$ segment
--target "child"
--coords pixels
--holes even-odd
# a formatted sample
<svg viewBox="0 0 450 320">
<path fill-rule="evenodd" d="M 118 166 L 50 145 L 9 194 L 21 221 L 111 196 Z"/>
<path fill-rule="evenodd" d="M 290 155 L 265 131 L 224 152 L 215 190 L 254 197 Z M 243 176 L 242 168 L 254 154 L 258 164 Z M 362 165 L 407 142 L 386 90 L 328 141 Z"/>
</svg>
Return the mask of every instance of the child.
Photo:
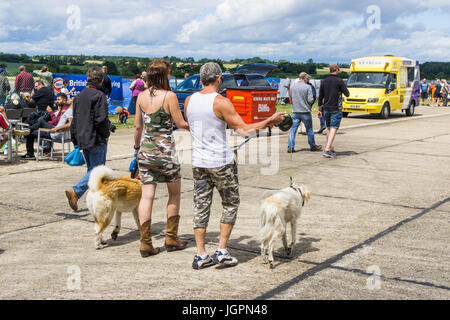
<svg viewBox="0 0 450 320">
<path fill-rule="evenodd" d="M 68 104 L 70 105 L 72 101 L 71 96 L 75 90 L 75 87 L 72 88 L 70 92 L 68 89 L 69 80 L 68 79 L 64 79 L 63 82 L 63 87 L 62 87 L 60 92 L 66 94 L 68 98 Z"/>
<path fill-rule="evenodd" d="M 123 107 L 118 107 L 117 106 L 116 111 L 118 114 L 118 118 L 119 122 L 126 125 L 127 119 L 128 119 L 130 115 L 126 107 L 122 108 Z"/>
</svg>

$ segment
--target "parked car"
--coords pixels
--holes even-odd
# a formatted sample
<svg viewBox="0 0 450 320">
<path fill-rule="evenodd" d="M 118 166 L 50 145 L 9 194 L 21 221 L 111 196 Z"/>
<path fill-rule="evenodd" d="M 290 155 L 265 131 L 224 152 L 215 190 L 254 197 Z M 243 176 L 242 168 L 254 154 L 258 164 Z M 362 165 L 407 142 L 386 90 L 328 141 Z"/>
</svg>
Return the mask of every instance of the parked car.
<svg viewBox="0 0 450 320">
<path fill-rule="evenodd" d="M 237 68 L 235 73 L 222 73 L 223 83 L 219 93 L 226 97 L 226 90 L 229 88 L 238 88 L 243 86 L 254 87 L 261 90 L 268 88 L 272 88 L 266 77 L 268 73 L 277 68 L 276 65 L 261 63 L 255 63 L 241 66 Z M 200 75 L 196 74 L 188 78 L 176 87 L 173 91 L 177 96 L 182 114 L 184 115 L 184 104 L 187 97 L 203 89 L 200 79 Z"/>
</svg>

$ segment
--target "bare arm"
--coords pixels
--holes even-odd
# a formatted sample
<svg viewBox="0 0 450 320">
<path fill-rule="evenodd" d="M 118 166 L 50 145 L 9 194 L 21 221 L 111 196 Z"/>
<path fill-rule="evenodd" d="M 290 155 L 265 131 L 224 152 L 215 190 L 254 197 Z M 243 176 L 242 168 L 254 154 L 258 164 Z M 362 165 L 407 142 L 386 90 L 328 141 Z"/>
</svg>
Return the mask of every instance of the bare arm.
<svg viewBox="0 0 450 320">
<path fill-rule="evenodd" d="M 281 123 L 283 120 L 283 112 L 276 113 L 269 118 L 263 121 L 256 123 L 250 124 L 246 124 L 239 115 L 236 111 L 233 105 L 230 100 L 219 95 L 216 99 L 214 105 L 214 112 L 218 118 L 226 122 L 230 128 L 234 130 L 240 134 L 247 137 L 254 135 L 254 131 L 257 130 L 263 129 L 271 125 Z"/>
<path fill-rule="evenodd" d="M 136 79 L 135 82 L 134 80 L 130 86 L 130 89 L 131 91 L 134 90 L 136 83 Z"/>
<path fill-rule="evenodd" d="M 136 106 L 135 122 L 134 141 L 134 146 L 139 147 L 141 143 L 142 134 L 143 126 L 143 118 L 142 118 L 140 105 L 141 99 L 141 95 L 139 95 L 137 99 Z M 135 149 L 136 153 L 138 150 Z"/>
<path fill-rule="evenodd" d="M 72 122 L 72 118 L 69 118 L 67 123 L 65 125 L 58 127 L 53 128 L 49 130 L 49 133 L 55 133 L 59 131 L 65 131 L 69 130 Z"/>
<path fill-rule="evenodd" d="M 189 126 L 187 122 L 184 120 L 181 112 L 179 106 L 179 102 L 176 95 L 174 93 L 170 93 L 168 99 L 167 99 L 169 107 L 169 112 L 171 115 L 174 122 L 177 127 L 177 128 L 182 129 L 189 130 Z"/>
</svg>

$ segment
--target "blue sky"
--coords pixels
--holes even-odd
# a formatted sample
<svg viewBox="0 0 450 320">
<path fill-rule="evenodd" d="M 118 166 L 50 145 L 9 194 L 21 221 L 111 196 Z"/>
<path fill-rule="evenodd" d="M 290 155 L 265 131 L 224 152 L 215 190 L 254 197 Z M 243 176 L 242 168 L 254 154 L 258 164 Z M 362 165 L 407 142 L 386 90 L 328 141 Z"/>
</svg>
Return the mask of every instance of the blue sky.
<svg viewBox="0 0 450 320">
<path fill-rule="evenodd" d="M 277 60 L 304 61 L 309 58 L 326 62 L 348 62 L 353 58 L 365 56 L 391 54 L 427 61 L 449 61 L 450 43 L 450 1 L 432 0 L 331 1 L 321 0 L 265 0 L 153 1 L 137 0 L 126 2 L 115 0 L 46 1 L 12 1 L 0 0 L 0 51 L 33 54 L 55 54 L 120 55 L 147 57 L 167 56 L 232 59 L 257 56 Z"/>
</svg>

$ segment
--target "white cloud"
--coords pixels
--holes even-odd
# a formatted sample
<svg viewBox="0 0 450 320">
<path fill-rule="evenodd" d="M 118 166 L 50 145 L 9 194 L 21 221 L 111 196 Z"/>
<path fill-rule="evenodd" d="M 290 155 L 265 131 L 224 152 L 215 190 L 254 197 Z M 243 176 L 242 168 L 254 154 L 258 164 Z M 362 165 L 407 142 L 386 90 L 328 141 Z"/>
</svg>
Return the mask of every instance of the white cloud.
<svg viewBox="0 0 450 320">
<path fill-rule="evenodd" d="M 312 57 L 317 61 L 346 61 L 359 56 L 389 53 L 427 60 L 448 60 L 449 36 L 443 30 L 448 30 L 449 24 L 441 28 L 429 25 L 429 21 L 420 19 L 429 8 L 449 10 L 450 5 L 438 0 L 404 0 L 400 1 L 384 0 L 379 1 L 367 0 L 357 2 L 314 0 L 231 0 L 193 1 L 182 0 L 161 2 L 140 0 L 125 3 L 118 0 L 83 0 L 75 2 L 80 9 L 81 24 L 79 30 L 68 30 L 66 23 L 69 16 L 65 11 L 74 1 L 57 1 L 43 0 L 37 3 L 22 0 L 0 2 L 0 50 L 7 52 L 24 52 L 32 54 L 83 54 L 116 55 L 203 57 L 220 58 L 259 56 L 272 59 L 305 60 Z M 366 29 L 367 7 L 374 4 L 380 7 L 381 17 L 381 29 L 370 31 Z M 430 34 L 434 40 L 430 42 Z"/>
</svg>

